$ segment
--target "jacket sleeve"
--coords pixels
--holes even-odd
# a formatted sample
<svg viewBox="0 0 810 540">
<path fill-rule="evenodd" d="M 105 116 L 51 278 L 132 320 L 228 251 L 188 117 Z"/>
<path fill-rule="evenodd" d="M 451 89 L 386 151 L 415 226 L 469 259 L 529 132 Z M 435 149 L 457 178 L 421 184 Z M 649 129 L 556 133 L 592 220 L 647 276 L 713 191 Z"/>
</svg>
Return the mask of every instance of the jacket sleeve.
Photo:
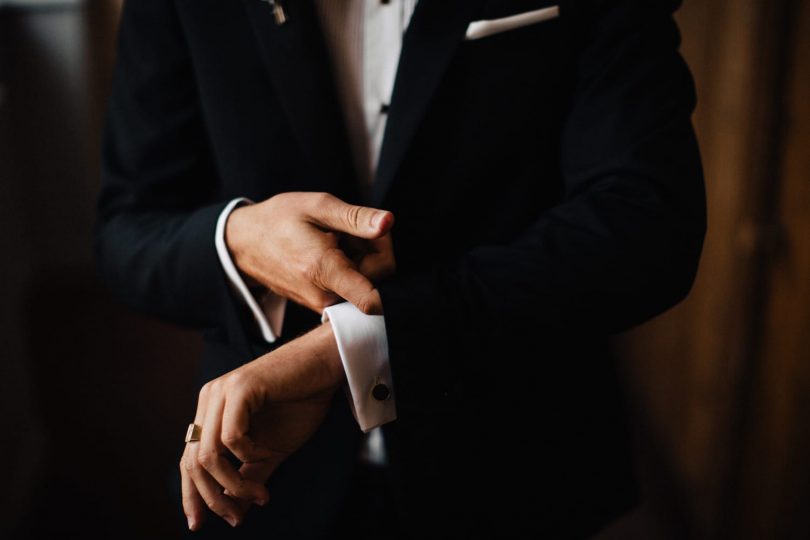
<svg viewBox="0 0 810 540">
<path fill-rule="evenodd" d="M 125 4 L 119 31 L 118 56 L 102 141 L 102 183 L 95 234 L 95 247 L 99 271 L 117 298 L 136 310 L 182 324 L 199 327 L 217 325 L 220 321 L 221 303 L 229 293 L 216 253 L 214 235 L 217 218 L 228 201 L 215 201 L 219 190 L 217 176 L 204 127 L 190 59 L 173 2 L 162 0 L 136 0 Z"/>
<path fill-rule="evenodd" d="M 576 53 L 576 88 L 561 132 L 561 167 L 565 188 L 562 203 L 539 214 L 531 226 L 509 244 L 480 246 L 454 261 L 391 278 L 381 285 L 390 356 L 400 405 L 427 393 L 425 387 L 438 373 L 461 374 L 488 360 L 477 351 L 498 350 L 498 342 L 519 351 L 521 342 L 572 329 L 585 335 L 608 335 L 632 327 L 672 307 L 688 294 L 695 276 L 706 227 L 705 193 L 699 153 L 690 119 L 696 100 L 692 78 L 678 51 L 680 36 L 671 14 L 679 2 L 639 0 L 572 2 L 565 12 L 581 46 Z"/>
</svg>

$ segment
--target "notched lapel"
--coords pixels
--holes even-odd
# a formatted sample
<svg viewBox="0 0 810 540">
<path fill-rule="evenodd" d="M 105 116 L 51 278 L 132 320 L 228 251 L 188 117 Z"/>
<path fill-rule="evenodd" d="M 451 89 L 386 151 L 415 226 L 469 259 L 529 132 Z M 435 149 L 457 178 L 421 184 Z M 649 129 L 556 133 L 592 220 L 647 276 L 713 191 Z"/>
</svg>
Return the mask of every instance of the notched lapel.
<svg viewBox="0 0 810 540">
<path fill-rule="evenodd" d="M 313 0 L 291 0 L 283 4 L 288 18 L 284 24 L 278 25 L 270 5 L 263 0 L 242 0 L 272 82 L 303 152 L 320 177 L 313 179 L 303 179 L 307 188 L 327 190 L 347 200 L 357 200 L 356 176 L 346 135 L 345 121 L 341 111 L 328 54 Z"/>
<path fill-rule="evenodd" d="M 419 0 L 405 35 L 380 156 L 373 187 L 373 204 L 381 207 L 414 135 L 456 49 L 463 41 L 468 23 L 472 20 L 483 0 Z"/>
</svg>

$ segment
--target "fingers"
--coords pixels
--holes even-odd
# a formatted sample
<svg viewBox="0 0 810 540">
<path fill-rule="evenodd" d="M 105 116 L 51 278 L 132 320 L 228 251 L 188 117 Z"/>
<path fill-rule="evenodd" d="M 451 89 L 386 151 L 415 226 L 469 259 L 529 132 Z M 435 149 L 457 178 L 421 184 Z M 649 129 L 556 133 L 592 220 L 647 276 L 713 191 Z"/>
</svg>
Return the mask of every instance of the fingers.
<svg viewBox="0 0 810 540">
<path fill-rule="evenodd" d="M 229 491 L 233 496 L 253 502 L 261 506 L 267 502 L 267 494 L 263 485 L 244 479 L 230 462 L 225 457 L 225 447 L 221 439 L 221 428 L 223 421 L 223 412 L 225 408 L 225 400 L 220 398 L 208 406 L 197 457 L 200 464 L 216 483 Z M 232 401 L 238 401 L 235 397 Z"/>
<path fill-rule="evenodd" d="M 325 252 L 322 260 L 319 284 L 322 288 L 332 291 L 354 305 L 361 311 L 367 314 L 382 314 L 382 307 L 379 294 L 371 281 L 358 271 L 351 262 L 340 249 L 334 248 Z"/>
<path fill-rule="evenodd" d="M 195 531 L 199 529 L 203 522 L 205 517 L 205 503 L 196 488 L 190 476 L 190 465 L 188 460 L 189 448 L 188 442 L 180 462 L 182 502 L 184 512 L 187 518 L 188 526 L 191 531 Z"/>
<path fill-rule="evenodd" d="M 270 458 L 262 462 L 248 463 L 243 464 L 240 468 L 240 474 L 244 477 L 263 484 L 270 478 L 278 466 L 283 462 L 284 458 L 281 454 L 277 454 Z"/>
<path fill-rule="evenodd" d="M 318 199 L 311 212 L 311 217 L 316 225 L 329 230 L 336 231 L 367 239 L 373 239 L 385 235 L 393 225 L 394 217 L 392 213 L 382 210 L 348 204 L 331 195 L 323 194 Z"/>
<path fill-rule="evenodd" d="M 224 494 L 221 486 L 200 462 L 201 457 L 211 468 L 213 462 L 210 457 L 211 447 L 216 448 L 217 444 L 209 438 L 212 434 L 218 438 L 220 430 L 218 423 L 208 416 L 209 409 L 221 415 L 223 398 L 212 383 L 207 383 L 200 392 L 194 422 L 202 427 L 201 441 L 187 443 L 181 465 L 183 500 L 184 509 L 188 518 L 190 530 L 198 530 L 202 524 L 205 514 L 203 504 L 227 521 L 233 528 L 239 524 L 245 511 L 230 497 Z M 207 442 L 203 450 L 203 441 Z"/>
<path fill-rule="evenodd" d="M 199 465 L 197 461 L 198 442 L 188 442 L 185 447 L 183 456 L 181 460 L 181 485 L 184 510 L 191 530 L 198 530 L 205 518 L 205 502 L 202 498 L 191 476 L 192 470 Z M 200 391 L 194 421 L 195 425 L 202 425 L 209 396 L 209 389 L 207 384 Z"/>
<path fill-rule="evenodd" d="M 187 469 L 192 480 L 195 486 L 208 508 L 228 522 L 232 527 L 236 527 L 240 522 L 243 515 L 243 511 L 232 498 L 224 494 L 221 487 L 196 460 L 191 459 L 191 466 Z"/>
<path fill-rule="evenodd" d="M 246 463 L 241 466 L 239 472 L 245 478 L 261 484 L 265 484 L 278 466 L 282 463 L 284 458 L 279 454 L 275 454 L 273 458 L 260 462 Z M 237 500 L 237 504 L 246 512 L 249 508 L 249 504 L 242 500 Z M 226 489 L 225 494 L 231 495 Z"/>
<path fill-rule="evenodd" d="M 238 398 L 237 394 L 226 400 L 222 416 L 222 431 L 221 440 L 225 447 L 233 453 L 243 463 L 255 462 L 269 459 L 273 453 L 269 449 L 253 441 L 248 435 L 249 431 L 250 412 L 246 400 Z M 223 484 L 231 492 L 231 486 Z M 246 477 L 244 481 L 251 482 Z M 266 494 L 263 490 L 262 495 Z"/>
<path fill-rule="evenodd" d="M 358 266 L 358 271 L 373 282 L 378 282 L 393 274 L 395 267 L 391 258 L 387 254 L 374 253 L 363 258 Z"/>
<path fill-rule="evenodd" d="M 396 263 L 393 250 L 391 235 L 387 234 L 381 238 L 369 241 L 373 250 L 359 259 L 358 270 L 365 276 L 374 282 L 381 280 L 393 274 L 396 268 Z"/>
</svg>

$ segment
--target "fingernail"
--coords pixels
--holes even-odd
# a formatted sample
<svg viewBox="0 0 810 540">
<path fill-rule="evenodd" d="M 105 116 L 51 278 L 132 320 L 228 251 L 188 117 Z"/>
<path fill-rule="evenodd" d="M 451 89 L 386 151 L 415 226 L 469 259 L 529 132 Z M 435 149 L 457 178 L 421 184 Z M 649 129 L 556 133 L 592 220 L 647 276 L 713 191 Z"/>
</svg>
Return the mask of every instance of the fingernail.
<svg viewBox="0 0 810 540">
<path fill-rule="evenodd" d="M 267 504 L 268 501 L 265 499 L 261 498 L 257 498 L 254 502 L 255 502 L 255 504 L 259 506 L 263 506 Z"/>
<path fill-rule="evenodd" d="M 233 527 L 235 527 L 238 525 L 238 521 L 234 517 L 230 516 L 225 516 L 225 520 Z"/>
<path fill-rule="evenodd" d="M 372 227 L 375 229 L 379 229 L 386 214 L 383 212 L 380 212 L 376 213 L 372 220 Z"/>
<path fill-rule="evenodd" d="M 194 531 L 196 528 L 196 524 L 195 520 L 191 517 L 187 516 L 188 526 L 189 530 Z"/>
</svg>

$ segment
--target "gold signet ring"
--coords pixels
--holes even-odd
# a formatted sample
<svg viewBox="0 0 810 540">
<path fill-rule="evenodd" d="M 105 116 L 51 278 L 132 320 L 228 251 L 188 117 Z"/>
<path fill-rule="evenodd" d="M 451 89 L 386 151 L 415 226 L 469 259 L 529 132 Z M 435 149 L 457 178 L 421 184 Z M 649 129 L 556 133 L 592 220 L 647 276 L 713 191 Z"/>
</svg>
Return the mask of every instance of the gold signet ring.
<svg viewBox="0 0 810 540">
<path fill-rule="evenodd" d="M 189 424 L 185 438 L 186 443 L 199 441 L 201 436 L 201 426 L 196 424 L 192 423 Z"/>
</svg>

